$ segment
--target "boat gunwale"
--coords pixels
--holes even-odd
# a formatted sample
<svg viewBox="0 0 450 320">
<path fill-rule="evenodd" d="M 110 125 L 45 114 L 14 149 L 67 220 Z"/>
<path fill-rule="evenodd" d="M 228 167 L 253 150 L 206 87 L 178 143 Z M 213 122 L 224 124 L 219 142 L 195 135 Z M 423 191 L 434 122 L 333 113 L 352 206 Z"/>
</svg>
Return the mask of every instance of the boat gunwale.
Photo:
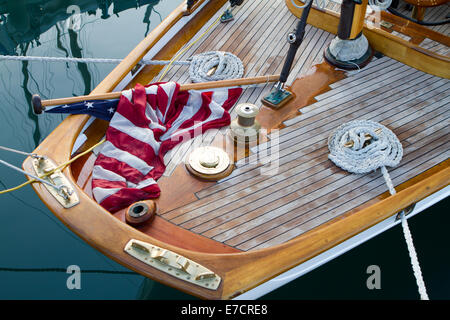
<svg viewBox="0 0 450 320">
<path fill-rule="evenodd" d="M 143 275 L 185 292 L 202 298 L 229 299 L 254 287 L 319 254 L 383 220 L 448 185 L 450 180 L 450 164 L 448 160 L 432 168 L 441 167 L 437 172 L 427 176 L 419 182 L 400 190 L 396 195 L 388 197 L 364 209 L 344 215 L 284 243 L 272 247 L 245 252 L 217 254 L 204 253 L 183 249 L 160 241 L 131 227 L 120 221 L 100 206 L 75 183 L 70 167 L 63 170 L 67 177 L 73 182 L 81 200 L 80 204 L 68 210 L 63 210 L 43 186 L 33 183 L 33 188 L 41 199 L 66 226 L 91 245 L 115 261 Z M 151 243 L 176 252 L 198 262 L 217 273 L 223 279 L 217 291 L 201 288 L 169 276 L 135 259 L 123 251 L 125 245 L 131 238 Z M 183 17 L 185 2 L 176 9 L 157 27 L 93 90 L 92 94 L 111 91 L 167 31 L 177 21 Z M 58 162 L 69 161 L 74 142 L 89 117 L 84 115 L 68 116 L 34 151 L 46 155 Z M 212 0 L 207 4 L 220 8 L 226 0 Z M 24 168 L 30 170 L 32 161 L 28 157 L 23 164 Z M 69 140 L 70 144 L 60 145 L 60 141 Z"/>
</svg>

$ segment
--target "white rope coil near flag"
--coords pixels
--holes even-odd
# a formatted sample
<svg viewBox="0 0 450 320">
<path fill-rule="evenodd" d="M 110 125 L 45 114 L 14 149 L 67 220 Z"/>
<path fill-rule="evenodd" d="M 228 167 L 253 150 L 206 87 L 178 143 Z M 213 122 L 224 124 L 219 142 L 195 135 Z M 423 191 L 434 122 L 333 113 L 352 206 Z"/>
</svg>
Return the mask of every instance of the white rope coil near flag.
<svg viewBox="0 0 450 320">
<path fill-rule="evenodd" d="M 330 152 L 329 159 L 342 169 L 353 173 L 362 174 L 371 172 L 380 168 L 387 185 L 390 192 L 393 196 L 396 192 L 388 172 L 386 166 L 394 167 L 399 164 L 403 155 L 403 149 L 401 143 L 393 132 L 381 124 L 368 120 L 356 120 L 344 124 L 338 127 L 330 136 L 328 140 L 328 147 Z M 421 299 L 424 300 L 429 300 L 426 290 L 412 237 L 404 212 L 403 211 L 400 215 L 404 235 L 410 257 L 413 270 Z M 370 143 L 366 142 L 370 139 Z"/>
<path fill-rule="evenodd" d="M 220 81 L 220 80 L 240 78 L 244 75 L 244 67 L 242 61 L 235 55 L 229 52 L 215 51 L 211 51 L 195 55 L 192 57 L 189 71 L 190 78 L 192 82 Z M 214 68 L 216 68 L 215 72 L 209 76 L 208 72 Z"/>
</svg>

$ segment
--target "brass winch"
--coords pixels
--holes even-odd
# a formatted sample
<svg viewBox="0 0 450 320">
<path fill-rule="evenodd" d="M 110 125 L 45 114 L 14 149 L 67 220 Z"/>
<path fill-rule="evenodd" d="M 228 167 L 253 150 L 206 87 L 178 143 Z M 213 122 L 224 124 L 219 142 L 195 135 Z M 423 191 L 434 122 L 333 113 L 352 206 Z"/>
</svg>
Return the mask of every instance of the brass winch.
<svg viewBox="0 0 450 320">
<path fill-rule="evenodd" d="M 248 103 L 245 103 L 237 105 L 236 110 L 238 117 L 231 122 L 230 129 L 230 134 L 234 141 L 238 143 L 249 143 L 257 140 L 261 126 L 257 120 L 255 119 L 259 112 L 259 109 L 256 105 Z"/>
<path fill-rule="evenodd" d="M 218 180 L 227 176 L 232 172 L 234 165 L 228 154 L 223 149 L 211 146 L 205 146 L 203 147 L 199 147 L 189 154 L 186 160 L 186 167 L 190 173 L 197 177 L 207 180 Z"/>
</svg>

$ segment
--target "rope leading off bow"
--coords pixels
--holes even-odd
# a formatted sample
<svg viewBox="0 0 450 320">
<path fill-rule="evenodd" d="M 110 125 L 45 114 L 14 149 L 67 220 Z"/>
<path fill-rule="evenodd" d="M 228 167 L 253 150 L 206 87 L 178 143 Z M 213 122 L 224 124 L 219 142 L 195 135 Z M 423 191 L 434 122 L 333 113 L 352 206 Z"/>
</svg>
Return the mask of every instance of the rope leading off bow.
<svg viewBox="0 0 450 320">
<path fill-rule="evenodd" d="M 392 181 L 385 166 L 396 167 L 400 162 L 403 155 L 403 151 L 401 143 L 393 132 L 381 124 L 368 120 L 356 120 L 344 124 L 338 127 L 330 136 L 328 140 L 329 153 L 329 159 L 341 168 L 352 173 L 361 174 L 369 173 L 380 168 L 389 190 L 392 196 L 396 193 Z M 426 290 L 416 252 L 414 246 L 410 230 L 404 213 L 402 211 L 401 216 L 401 222 L 419 292 L 420 296 L 422 300 L 428 300 L 428 296 Z M 368 136 L 370 140 L 368 144 Z"/>
</svg>

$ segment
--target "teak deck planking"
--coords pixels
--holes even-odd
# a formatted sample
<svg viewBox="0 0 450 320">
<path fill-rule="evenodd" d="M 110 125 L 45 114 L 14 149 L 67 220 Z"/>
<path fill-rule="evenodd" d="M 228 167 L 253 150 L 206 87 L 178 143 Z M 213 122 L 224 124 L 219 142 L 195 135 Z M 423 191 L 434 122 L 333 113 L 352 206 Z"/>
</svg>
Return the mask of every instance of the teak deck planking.
<svg viewBox="0 0 450 320">
<path fill-rule="evenodd" d="M 280 72 L 284 61 L 284 57 L 289 45 L 280 34 L 286 34 L 295 28 L 297 20 L 283 4 L 283 0 L 271 1 L 246 2 L 236 10 L 235 19 L 227 24 L 220 24 L 206 37 L 201 40 L 178 58 L 184 60 L 195 54 L 212 50 L 229 51 L 236 55 L 243 61 L 245 68 L 244 77 L 265 74 L 272 74 Z M 304 41 L 299 49 L 299 53 L 296 62 L 293 66 L 291 75 L 288 80 L 288 84 L 292 83 L 295 78 L 306 74 L 313 65 L 323 61 L 322 52 L 334 36 L 322 30 L 307 25 Z M 170 176 L 178 165 L 183 161 L 188 152 L 192 150 L 192 146 L 198 146 L 200 140 L 205 139 L 210 142 L 217 132 L 212 132 L 184 143 L 171 150 L 165 157 L 167 167 L 164 176 Z M 260 99 L 270 91 L 273 84 L 246 89 L 237 103 L 247 102 L 259 104 Z M 164 76 L 164 81 L 176 81 L 182 83 L 190 80 L 185 67 L 174 67 Z M 237 117 L 233 109 L 231 113 L 232 118 Z M 273 19 L 267 19 L 268 11 Z M 277 32 L 270 32 L 276 26 Z M 159 79 L 160 74 L 153 79 Z M 263 10 L 267 6 L 269 10 Z"/>
<path fill-rule="evenodd" d="M 386 191 L 383 179 L 378 172 L 363 177 L 349 174 L 337 168 L 327 158 L 328 151 L 326 145 L 328 134 L 341 123 L 362 117 L 376 121 L 388 126 L 397 134 L 405 148 L 404 157 L 399 168 L 391 170 L 393 181 L 399 184 L 447 159 L 449 155 L 450 93 L 450 82 L 424 73 L 387 58 L 382 58 L 373 68 L 385 65 L 383 76 L 375 77 L 369 73 L 350 82 L 351 77 L 341 81 L 345 84 L 335 83 L 335 88 L 317 97 L 318 102 L 302 109 L 303 114 L 286 122 L 288 126 L 279 132 L 280 166 L 276 175 L 270 176 L 260 175 L 260 166 L 244 163 L 257 161 L 255 155 L 237 162 L 237 168 L 232 176 L 213 186 L 197 192 L 198 201 L 181 208 L 162 214 L 164 218 L 185 228 L 242 250 L 257 249 L 278 244 L 289 240 L 378 196 Z M 267 153 L 271 154 L 270 147 Z"/>
<path fill-rule="evenodd" d="M 327 221 L 379 195 L 373 193 L 369 197 L 365 194 L 356 199 L 352 198 L 355 192 L 348 186 L 368 187 L 355 182 L 366 183 L 350 175 L 343 173 L 326 159 L 327 151 L 324 142 L 330 131 L 341 123 L 362 116 L 383 120 L 390 115 L 397 114 L 389 119 L 391 123 L 406 112 L 417 111 L 402 119 L 410 119 L 412 124 L 427 112 L 428 124 L 434 130 L 433 121 L 437 119 L 437 126 L 445 126 L 447 119 L 433 118 L 436 113 L 442 112 L 446 115 L 445 103 L 448 97 L 444 91 L 448 82 L 419 71 L 388 58 L 376 59 L 360 72 L 352 72 L 347 79 L 330 84 L 333 89 L 315 97 L 316 102 L 300 110 L 303 114 L 284 122 L 287 127 L 279 132 L 280 166 L 278 175 L 269 177 L 259 174 L 260 166 L 254 165 L 255 155 L 237 162 L 237 168 L 233 174 L 219 183 L 196 193 L 199 200 L 178 209 L 160 213 L 163 218 L 188 230 L 235 247 L 241 251 L 282 243 Z M 287 44 L 279 39 L 272 43 L 276 38 L 275 33 L 265 34 L 276 24 L 280 32 L 285 33 L 295 27 L 295 18 L 282 19 L 290 13 L 281 0 L 275 2 L 261 1 L 259 9 L 255 2 L 246 2 L 231 23 L 220 24 L 179 58 L 183 60 L 197 53 L 212 50 L 231 51 L 242 59 L 246 66 L 245 77 L 270 72 L 280 72 L 283 60 L 282 53 L 287 50 Z M 307 25 L 305 37 L 290 76 L 290 81 L 306 74 L 313 64 L 321 63 L 323 50 L 334 36 L 322 30 Z M 165 156 L 167 167 L 165 175 L 170 177 L 176 168 L 183 165 L 184 158 L 194 147 L 211 144 L 220 130 L 213 130 L 175 148 Z M 239 102 L 250 102 L 260 105 L 260 100 L 272 87 L 268 85 L 257 88 L 246 88 Z M 333 211 L 326 205 L 337 188 L 348 191 L 348 198 L 341 196 L 341 200 L 350 203 Z M 175 66 L 165 75 L 164 81 L 188 82 L 187 68 Z M 398 135 L 405 147 L 410 145 L 413 138 L 406 132 Z M 413 170 L 393 179 L 401 183 L 414 176 L 414 172 L 421 172 Z M 218 12 L 196 35 L 202 34 L 219 16 Z M 299 214 L 299 205 L 308 212 L 303 219 L 292 218 Z M 382 193 L 386 190 L 379 183 L 372 191 Z M 294 223 L 308 218 L 308 223 L 296 228 Z M 435 159 L 431 159 L 425 170 L 436 164 Z M 408 125 L 398 121 L 399 128 Z M 424 110 L 417 110 L 417 105 L 422 106 Z M 253 165 L 240 165 L 252 161 Z M 424 164 L 416 169 L 424 170 Z M 265 41 L 260 41 L 266 36 L 270 37 Z M 288 224 L 274 227 L 283 222 Z M 286 233 L 289 224 L 291 232 Z M 319 212 L 326 209 L 327 214 Z M 275 232 L 284 233 L 282 237 Z M 267 20 L 270 15 L 274 20 Z M 427 94 L 420 90 L 428 90 Z M 417 160 L 410 165 L 417 164 Z"/>
</svg>

